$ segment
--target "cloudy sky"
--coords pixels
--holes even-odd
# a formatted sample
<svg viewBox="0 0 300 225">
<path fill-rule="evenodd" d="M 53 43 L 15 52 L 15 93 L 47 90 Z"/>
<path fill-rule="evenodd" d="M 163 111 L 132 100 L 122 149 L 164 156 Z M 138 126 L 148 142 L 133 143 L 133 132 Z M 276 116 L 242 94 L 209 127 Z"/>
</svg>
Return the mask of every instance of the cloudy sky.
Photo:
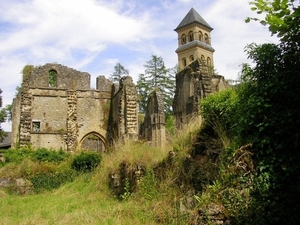
<svg viewBox="0 0 300 225">
<path fill-rule="evenodd" d="M 177 45 L 177 34 L 174 30 L 192 7 L 215 29 L 211 32 L 212 44 L 215 50 L 214 57 L 215 68 L 219 74 L 223 75 L 228 79 L 236 79 L 241 68 L 241 64 L 248 61 L 244 51 L 246 45 L 253 42 L 259 43 L 276 42 L 276 38 L 272 37 L 266 28 L 255 22 L 247 24 L 243 20 L 248 16 L 256 16 L 250 9 L 249 0 L 112 0 L 0 0 L 0 89 L 2 89 L 3 106 L 11 104 L 17 88 L 21 83 L 21 70 L 28 63 L 36 66 L 55 62 L 82 71 L 90 73 L 92 77 L 91 88 L 95 87 L 95 78 L 100 75 L 109 76 L 113 71 L 114 66 L 118 61 L 129 71 L 135 82 L 139 73 L 144 73 L 144 63 L 151 59 L 152 54 L 162 57 L 167 67 L 174 67 L 177 63 L 177 56 L 175 52 Z M 10 130 L 10 124 L 6 123 L 1 126 L 6 130 Z"/>
</svg>

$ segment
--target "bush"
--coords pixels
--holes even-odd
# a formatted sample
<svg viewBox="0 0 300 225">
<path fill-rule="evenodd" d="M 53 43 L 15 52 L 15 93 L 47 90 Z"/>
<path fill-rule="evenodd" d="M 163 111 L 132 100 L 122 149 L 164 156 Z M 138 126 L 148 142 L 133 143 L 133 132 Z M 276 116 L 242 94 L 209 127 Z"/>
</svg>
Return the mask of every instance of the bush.
<svg viewBox="0 0 300 225">
<path fill-rule="evenodd" d="M 59 151 L 49 150 L 44 148 L 40 148 L 33 152 L 31 157 L 32 157 L 33 160 L 41 162 L 48 162 L 59 163 L 63 161 L 69 157 L 70 155 L 70 153 L 68 153 L 60 149 Z"/>
<path fill-rule="evenodd" d="M 34 151 L 29 148 L 22 148 L 18 149 L 9 149 L 4 152 L 5 163 L 11 163 L 13 162 L 18 163 L 25 159 L 26 158 L 30 158 L 30 157 L 33 152 Z"/>
<path fill-rule="evenodd" d="M 75 156 L 71 164 L 71 167 L 75 170 L 81 172 L 90 172 L 92 171 L 100 164 L 101 160 L 101 155 L 97 153 L 93 152 L 81 152 L 79 155 Z"/>
</svg>

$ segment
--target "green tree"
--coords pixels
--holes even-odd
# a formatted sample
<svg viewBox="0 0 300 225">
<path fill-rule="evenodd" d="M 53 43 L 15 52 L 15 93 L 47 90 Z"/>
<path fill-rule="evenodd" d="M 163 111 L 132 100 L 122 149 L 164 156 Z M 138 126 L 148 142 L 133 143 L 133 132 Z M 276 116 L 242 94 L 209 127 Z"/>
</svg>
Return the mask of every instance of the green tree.
<svg viewBox="0 0 300 225">
<path fill-rule="evenodd" d="M 5 122 L 6 118 L 6 111 L 4 107 L 2 110 L 1 106 L 2 108 L 2 98 L 1 93 L 2 95 L 2 91 L 0 88 L 0 110 L 1 108 L 0 113 L 0 142 L 2 142 L 4 138 L 5 138 L 7 134 L 6 133 L 1 127 L 1 123 Z"/>
<path fill-rule="evenodd" d="M 113 82 L 119 82 L 122 76 L 124 76 L 129 74 L 129 70 L 125 69 L 124 66 L 122 66 L 118 61 L 114 67 L 114 71 L 112 75 L 111 75 L 109 79 Z"/>
<path fill-rule="evenodd" d="M 140 112 L 144 112 L 146 107 L 148 95 L 156 88 L 160 90 L 163 94 L 164 99 L 165 111 L 167 114 L 171 114 L 172 109 L 171 108 L 175 87 L 175 67 L 171 69 L 167 69 L 162 58 L 155 55 L 151 55 L 151 60 L 147 61 L 144 66 L 145 70 L 144 74 L 140 74 L 137 83 L 137 89 L 140 96 Z"/>
<path fill-rule="evenodd" d="M 255 20 L 268 27 L 272 34 L 278 36 L 280 41 L 279 45 L 273 44 L 251 44 L 246 47 L 246 53 L 253 62 L 255 66 L 243 65 L 241 83 L 237 89 L 236 122 L 235 131 L 240 144 L 252 143 L 252 150 L 257 171 L 252 192 L 253 202 L 244 220 L 240 217 L 237 224 L 297 224 L 300 220 L 300 148 L 299 144 L 300 128 L 300 111 L 299 107 L 300 97 L 300 47 L 299 43 L 300 37 L 300 8 L 294 6 L 294 0 L 255 0 L 250 3 L 253 10 L 265 15 L 265 19 L 247 18 L 246 21 Z"/>
</svg>

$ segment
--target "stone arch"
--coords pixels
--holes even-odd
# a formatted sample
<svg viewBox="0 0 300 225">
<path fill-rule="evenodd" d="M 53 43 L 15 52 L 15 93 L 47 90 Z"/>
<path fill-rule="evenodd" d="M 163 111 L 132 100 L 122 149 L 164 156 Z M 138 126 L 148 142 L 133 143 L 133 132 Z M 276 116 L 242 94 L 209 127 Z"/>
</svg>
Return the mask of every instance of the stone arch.
<svg viewBox="0 0 300 225">
<path fill-rule="evenodd" d="M 83 150 L 87 150 L 94 151 L 100 153 L 105 152 L 107 148 L 107 144 L 106 140 L 100 133 L 93 131 L 88 133 L 82 137 L 79 143 L 79 149 Z"/>
</svg>

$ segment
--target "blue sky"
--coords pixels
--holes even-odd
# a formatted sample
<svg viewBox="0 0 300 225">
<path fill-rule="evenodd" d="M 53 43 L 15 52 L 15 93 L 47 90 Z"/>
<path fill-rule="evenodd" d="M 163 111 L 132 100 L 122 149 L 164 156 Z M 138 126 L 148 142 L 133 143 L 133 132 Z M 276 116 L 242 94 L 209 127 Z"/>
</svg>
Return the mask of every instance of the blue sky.
<svg viewBox="0 0 300 225">
<path fill-rule="evenodd" d="M 91 88 L 95 87 L 95 78 L 100 75 L 111 76 L 115 63 L 119 62 L 128 69 L 135 82 L 139 74 L 144 72 L 144 64 L 151 59 L 152 54 L 162 57 L 167 67 L 174 67 L 177 63 L 177 56 L 175 52 L 177 45 L 177 34 L 174 30 L 192 7 L 215 29 L 211 32 L 212 44 L 215 50 L 214 57 L 215 70 L 228 79 L 236 79 L 241 69 L 240 65 L 245 62 L 249 62 L 244 52 L 244 47 L 248 44 L 253 42 L 257 43 L 276 42 L 276 38 L 272 37 L 266 28 L 255 22 L 247 24 L 243 20 L 248 16 L 257 16 L 251 10 L 247 0 L 114 0 L 24 0 L 0 0 L 0 89 L 2 89 L 3 106 L 12 103 L 16 87 L 21 84 L 21 70 L 28 63 L 36 66 L 54 62 L 91 74 Z M 10 131 L 10 123 L 3 123 L 2 128 Z"/>
</svg>

